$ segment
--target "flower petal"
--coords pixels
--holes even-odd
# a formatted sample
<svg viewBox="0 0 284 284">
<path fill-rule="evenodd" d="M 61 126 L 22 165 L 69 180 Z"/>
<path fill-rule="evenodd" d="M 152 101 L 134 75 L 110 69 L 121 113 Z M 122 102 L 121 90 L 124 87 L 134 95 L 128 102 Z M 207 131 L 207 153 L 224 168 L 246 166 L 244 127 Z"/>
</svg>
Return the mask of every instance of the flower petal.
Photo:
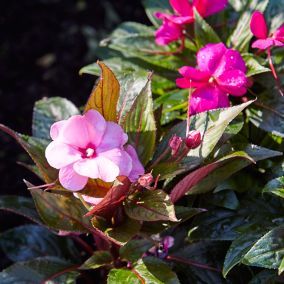
<svg viewBox="0 0 284 284">
<path fill-rule="evenodd" d="M 60 169 L 59 174 L 59 180 L 63 187 L 69 190 L 74 191 L 78 191 L 84 188 L 87 183 L 88 179 L 88 177 L 86 177 L 79 175 L 74 171 L 72 163 L 71 165 L 69 165 Z"/>
<path fill-rule="evenodd" d="M 183 25 L 184 24 L 193 22 L 194 20 L 193 16 L 181 16 L 168 14 L 166 13 L 157 12 L 154 14 L 156 18 L 163 20 L 168 20 L 168 21 L 179 25 Z"/>
<path fill-rule="evenodd" d="M 264 50 L 274 45 L 275 44 L 275 40 L 271 38 L 266 38 L 268 39 L 259 39 L 253 42 L 252 47 L 253 48 L 257 48 L 263 50 Z"/>
<path fill-rule="evenodd" d="M 189 16 L 193 17 L 193 10 L 192 6 L 188 0 L 169 0 L 170 4 L 175 12 L 180 15 L 185 16 Z"/>
<path fill-rule="evenodd" d="M 267 38 L 268 34 L 268 31 L 266 23 L 264 16 L 261 12 L 257 11 L 255 11 L 251 17 L 250 26 L 251 31 L 254 35 L 255 36 L 260 39 L 264 39 Z"/>
<path fill-rule="evenodd" d="M 274 32 L 273 37 L 275 39 L 281 42 L 284 42 L 284 24 L 282 25 Z"/>
<path fill-rule="evenodd" d="M 245 62 L 239 52 L 235 50 L 231 49 L 227 49 L 221 59 L 218 66 L 215 71 L 213 75 L 214 77 L 218 77 L 222 75 L 222 74 L 231 70 L 239 70 L 245 73 L 246 73 L 246 67 Z"/>
<path fill-rule="evenodd" d="M 228 0 L 194 0 L 193 3 L 193 5 L 197 10 L 202 17 L 207 17 L 216 13 L 226 8 L 227 4 L 228 4 Z"/>
<path fill-rule="evenodd" d="M 51 125 L 50 132 L 50 136 L 52 140 L 54 140 L 58 137 L 61 130 L 65 124 L 66 124 L 67 120 L 63 120 L 56 122 Z"/>
<path fill-rule="evenodd" d="M 227 94 L 222 91 L 216 86 L 210 85 L 208 83 L 208 85 L 201 88 L 196 89 L 192 94 L 190 101 L 191 114 L 194 114 L 217 108 L 227 107 L 230 105 L 229 100 Z"/>
<path fill-rule="evenodd" d="M 245 94 L 247 90 L 248 82 L 246 76 L 242 71 L 238 70 L 231 70 L 229 71 L 224 73 L 219 77 L 217 79 L 218 84 L 224 92 L 228 93 L 235 96 L 241 96 Z"/>
<path fill-rule="evenodd" d="M 86 201 L 88 203 L 93 204 L 91 205 L 96 205 L 102 201 L 103 199 L 104 198 L 93 197 L 86 195 L 81 195 L 85 202 Z M 77 193 L 72 194 L 77 198 L 79 198 Z"/>
<path fill-rule="evenodd" d="M 131 182 L 132 182 L 136 181 L 139 177 L 145 173 L 145 170 L 138 157 L 136 150 L 130 145 L 128 145 L 124 147 L 126 152 L 128 153 L 132 160 L 132 167 L 131 171 L 128 176 Z"/>
<path fill-rule="evenodd" d="M 59 169 L 75 162 L 81 159 L 81 152 L 80 152 L 71 146 L 66 144 L 55 141 L 52 141 L 47 147 L 45 151 L 45 155 L 48 162 L 51 166 L 57 169 Z"/>
<path fill-rule="evenodd" d="M 215 44 L 208 44 L 204 47 L 199 50 L 197 54 L 197 59 L 198 69 L 204 72 L 211 74 L 213 73 L 219 64 L 220 61 L 223 55 L 226 51 L 226 46 L 222 43 L 219 43 Z"/>
<path fill-rule="evenodd" d="M 113 122 L 106 122 L 106 128 L 100 144 L 97 147 L 96 152 L 98 153 L 106 151 L 115 148 L 120 148 L 127 142 L 128 138 L 127 134 L 125 134 L 122 128 L 117 124 Z"/>
<path fill-rule="evenodd" d="M 165 19 L 162 26 L 155 32 L 155 38 L 156 44 L 161 45 L 166 45 L 174 41 L 176 41 L 180 39 L 182 35 L 182 27 L 179 25 L 169 21 L 170 20 Z"/>
</svg>

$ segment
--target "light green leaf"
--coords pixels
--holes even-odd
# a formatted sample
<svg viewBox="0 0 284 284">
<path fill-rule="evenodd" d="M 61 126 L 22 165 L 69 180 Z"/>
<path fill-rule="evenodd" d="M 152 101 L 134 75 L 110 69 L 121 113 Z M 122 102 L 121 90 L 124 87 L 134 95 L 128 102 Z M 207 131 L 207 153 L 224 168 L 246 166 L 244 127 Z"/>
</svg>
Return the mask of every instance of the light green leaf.
<svg viewBox="0 0 284 284">
<path fill-rule="evenodd" d="M 137 276 L 136 277 L 135 273 L 130 270 L 126 269 L 111 269 L 108 275 L 107 284 L 123 284 L 127 283 L 136 284 L 141 284 L 141 282 Z"/>
<path fill-rule="evenodd" d="M 262 59 L 253 54 L 247 53 L 243 54 L 242 55 L 242 56 L 245 61 L 247 69 L 247 71 L 246 75 L 249 77 L 266 72 L 271 72 L 271 70 L 269 68 L 262 66 L 266 63 Z"/>
</svg>

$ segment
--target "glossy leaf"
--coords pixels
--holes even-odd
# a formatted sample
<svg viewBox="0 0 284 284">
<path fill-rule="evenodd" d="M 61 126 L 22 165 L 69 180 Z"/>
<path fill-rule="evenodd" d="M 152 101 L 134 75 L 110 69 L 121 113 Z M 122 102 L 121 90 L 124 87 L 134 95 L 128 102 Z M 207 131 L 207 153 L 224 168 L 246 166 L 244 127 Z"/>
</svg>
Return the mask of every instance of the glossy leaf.
<svg viewBox="0 0 284 284">
<path fill-rule="evenodd" d="M 92 256 L 85 261 L 80 267 L 80 269 L 85 270 L 94 269 L 110 264 L 113 260 L 113 258 L 110 252 L 109 251 L 105 251 L 100 250 L 96 251 L 95 251 Z"/>
<path fill-rule="evenodd" d="M 117 122 L 117 115 L 116 111 L 119 94 L 119 90 L 120 88 L 119 83 L 116 78 L 112 71 L 102 62 L 97 62 L 101 69 L 101 75 L 98 82 L 95 86 L 89 98 L 85 107 L 84 112 L 86 112 L 91 109 L 99 111 L 107 121 L 112 121 Z"/>
<path fill-rule="evenodd" d="M 15 262 L 18 261 L 24 261 L 39 257 L 50 256 L 55 256 L 66 259 L 66 260 L 75 259 L 76 255 L 78 256 L 79 254 L 75 247 L 73 242 L 69 239 L 57 236 L 46 228 L 35 225 L 23 225 L 6 231 L 0 235 L 0 246 L 2 250 L 6 255 L 10 259 Z"/>
<path fill-rule="evenodd" d="M 153 103 L 151 89 L 151 79 L 149 78 L 148 82 L 143 89 L 139 95 L 136 99 L 131 109 L 127 114 L 123 123 L 122 122 L 124 129 L 128 135 L 129 143 L 133 145 L 136 149 L 139 157 L 142 163 L 145 164 L 149 161 L 153 154 L 155 145 L 156 137 L 156 124 L 154 114 Z"/>
<path fill-rule="evenodd" d="M 138 192 L 132 195 L 126 200 L 125 209 L 127 214 L 130 218 L 142 221 L 157 221 L 161 220 L 170 221 L 177 221 L 175 214 L 174 207 L 170 200 L 170 198 L 164 191 L 160 190 L 155 190 L 151 191 Z"/>
<path fill-rule="evenodd" d="M 154 246 L 154 243 L 148 240 L 144 239 L 138 239 L 136 240 L 131 240 L 125 244 L 125 245 L 120 248 L 120 257 L 133 263 L 134 262 L 135 262 L 140 258 L 141 258 L 144 253 L 153 246 Z"/>
<path fill-rule="evenodd" d="M 135 273 L 130 270 L 126 269 L 111 269 L 108 275 L 107 284 L 123 284 L 127 283 L 136 284 L 141 284 L 141 282 L 139 278 L 135 275 Z"/>
<path fill-rule="evenodd" d="M 243 264 L 249 265 L 267 268 L 270 269 L 278 269 L 281 263 L 284 256 L 284 226 L 280 226 L 273 229 L 257 241 L 252 247 L 245 255 L 242 261 Z"/>
<path fill-rule="evenodd" d="M 276 195 L 282 197 L 280 198 L 284 198 L 284 178 L 283 176 L 275 179 L 274 179 L 267 183 L 263 190 L 263 192 L 267 192 L 272 193 Z"/>
<path fill-rule="evenodd" d="M 252 76 L 266 72 L 271 72 L 271 70 L 269 68 L 262 66 L 265 65 L 265 61 L 263 59 L 262 62 L 260 57 L 259 59 L 256 55 L 248 53 L 244 53 L 246 54 L 242 54 L 242 56 L 245 61 L 247 69 L 247 73 L 245 74 L 249 77 Z"/>
<path fill-rule="evenodd" d="M 72 116 L 79 114 L 79 111 L 75 105 L 67 99 L 59 97 L 52 97 L 50 98 L 44 98 L 36 102 L 34 106 L 33 113 L 32 132 L 34 137 L 42 138 L 49 140 L 50 138 L 50 127 L 54 122 L 67 119 Z"/>
</svg>

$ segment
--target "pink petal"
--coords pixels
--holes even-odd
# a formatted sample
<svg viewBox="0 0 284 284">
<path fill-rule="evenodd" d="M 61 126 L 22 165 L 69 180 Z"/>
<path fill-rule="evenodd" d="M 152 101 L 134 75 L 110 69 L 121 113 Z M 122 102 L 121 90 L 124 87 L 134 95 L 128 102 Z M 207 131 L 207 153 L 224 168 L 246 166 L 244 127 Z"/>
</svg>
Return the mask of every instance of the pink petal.
<svg viewBox="0 0 284 284">
<path fill-rule="evenodd" d="M 194 0 L 193 3 L 193 5 L 197 10 L 202 17 L 207 17 L 221 11 L 221 10 L 225 9 L 228 3 L 228 0 Z"/>
<path fill-rule="evenodd" d="M 88 112 L 84 114 L 84 116 L 89 125 L 88 126 L 89 139 L 94 146 L 98 146 L 101 142 L 103 136 L 105 132 L 107 125 L 107 123 L 104 118 L 98 111 L 94 110 L 89 110 Z"/>
<path fill-rule="evenodd" d="M 232 95 L 237 96 L 241 96 L 245 94 L 247 90 L 248 82 L 246 76 L 242 71 L 238 70 L 231 70 L 229 71 L 224 73 L 219 77 L 217 79 L 218 84 L 223 91 Z"/>
<path fill-rule="evenodd" d="M 126 152 L 128 153 L 132 160 L 132 167 L 131 171 L 128 176 L 131 182 L 132 182 L 136 181 L 139 177 L 145 173 L 145 170 L 138 157 L 136 150 L 130 145 L 128 145 L 124 147 Z"/>
<path fill-rule="evenodd" d="M 69 190 L 74 191 L 78 191 L 84 188 L 87 183 L 88 179 L 88 177 L 86 177 L 79 175 L 74 171 L 72 163 L 71 165 L 69 165 L 60 169 L 59 174 L 59 180 L 63 187 Z"/>
<path fill-rule="evenodd" d="M 227 107 L 230 105 L 229 100 L 227 95 L 216 86 L 210 85 L 208 85 L 201 88 L 196 89 L 192 94 L 190 102 L 191 114 L 194 114 L 202 112 L 213 109 Z"/>
<path fill-rule="evenodd" d="M 156 12 L 155 15 L 156 18 L 163 20 L 168 20 L 168 21 L 179 25 L 183 25 L 184 24 L 193 22 L 194 20 L 193 16 L 182 16 L 174 15 L 158 12 Z"/>
<path fill-rule="evenodd" d="M 155 32 L 155 40 L 158 45 L 166 45 L 174 41 L 175 41 L 179 40 L 182 36 L 182 28 L 181 26 L 171 22 L 166 19 L 165 19 L 162 26 Z"/>
<path fill-rule="evenodd" d="M 273 37 L 275 39 L 281 42 L 283 42 L 284 40 L 284 24 L 282 25 L 274 32 Z"/>
<path fill-rule="evenodd" d="M 253 48 L 257 48 L 263 50 L 264 50 L 274 45 L 275 44 L 275 40 L 271 38 L 266 38 L 268 39 L 259 39 L 253 42 L 252 47 Z"/>
<path fill-rule="evenodd" d="M 82 195 L 82 197 L 84 200 L 85 201 L 88 203 L 93 204 L 91 205 L 96 205 L 102 201 L 104 199 L 102 198 L 98 198 L 85 195 Z M 76 193 L 73 194 L 73 195 L 78 198 L 78 194 Z"/>
<path fill-rule="evenodd" d="M 177 78 L 176 81 L 176 85 L 180 88 L 188 89 L 189 88 L 193 88 L 193 86 L 192 82 L 189 82 L 191 81 L 185 78 Z"/>
<path fill-rule="evenodd" d="M 215 44 L 208 44 L 204 47 L 199 50 L 197 54 L 197 60 L 198 68 L 202 71 L 211 74 L 213 73 L 219 64 L 220 61 L 223 55 L 226 51 L 226 46 L 222 43 L 219 43 Z"/>
<path fill-rule="evenodd" d="M 97 147 L 96 152 L 98 153 L 106 151 L 115 148 L 120 148 L 127 142 L 128 138 L 127 134 L 125 134 L 122 128 L 117 124 L 113 122 L 106 122 L 106 127 L 105 132 L 102 138 L 101 142 Z"/>
<path fill-rule="evenodd" d="M 50 136 L 52 140 L 54 140 L 58 137 L 60 132 L 62 128 L 66 123 L 67 120 L 63 120 L 61 121 L 55 122 L 55 123 L 51 125 L 50 132 Z"/>
<path fill-rule="evenodd" d="M 279 47 L 283 47 L 284 45 L 284 41 L 280 41 L 275 39 L 274 42 L 274 46 Z"/>
<path fill-rule="evenodd" d="M 215 77 L 219 77 L 220 76 L 225 72 L 227 72 L 231 70 L 239 70 L 245 73 L 246 73 L 246 67 L 245 62 L 239 52 L 235 50 L 231 49 L 227 49 L 221 59 L 218 66 L 215 71 L 214 74 Z"/>
<path fill-rule="evenodd" d="M 169 0 L 170 4 L 176 13 L 181 15 L 184 16 L 189 16 L 193 17 L 193 10 L 192 6 L 188 0 Z"/>
<path fill-rule="evenodd" d="M 100 179 L 107 182 L 113 182 L 119 174 L 119 169 L 117 165 L 116 165 L 110 160 L 106 158 L 102 157 L 98 157 L 91 159 L 87 159 L 81 160 L 75 163 L 73 167 L 76 173 L 83 176 L 88 177 L 95 179 L 99 178 Z"/>
<path fill-rule="evenodd" d="M 114 163 L 119 169 L 119 173 L 117 176 L 119 175 L 128 176 L 131 171 L 132 167 L 132 160 L 128 153 L 126 151 L 116 148 L 111 150 L 103 152 L 98 154 L 98 157 L 102 157 L 107 159 Z"/>
<path fill-rule="evenodd" d="M 66 144 L 55 141 L 52 141 L 47 147 L 45 151 L 45 155 L 48 162 L 51 166 L 57 169 L 59 169 L 75 162 L 81 159 L 81 152 L 80 152 L 71 146 Z"/>
<path fill-rule="evenodd" d="M 252 16 L 251 18 L 250 25 L 251 32 L 258 38 L 260 39 L 264 39 L 267 38 L 268 32 L 267 26 L 266 23 L 264 16 L 261 12 L 257 11 L 255 11 Z"/>
</svg>

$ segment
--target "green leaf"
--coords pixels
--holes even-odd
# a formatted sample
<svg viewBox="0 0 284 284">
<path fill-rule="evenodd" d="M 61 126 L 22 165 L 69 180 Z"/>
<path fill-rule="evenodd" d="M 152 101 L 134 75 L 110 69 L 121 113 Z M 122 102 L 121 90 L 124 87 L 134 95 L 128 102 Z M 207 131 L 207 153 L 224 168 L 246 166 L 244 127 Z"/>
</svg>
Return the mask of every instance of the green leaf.
<svg viewBox="0 0 284 284">
<path fill-rule="evenodd" d="M 284 270 L 284 258 L 283 258 L 278 269 L 278 274 L 280 275 Z"/>
<path fill-rule="evenodd" d="M 50 127 L 54 122 L 67 119 L 72 116 L 79 114 L 79 111 L 75 105 L 67 99 L 59 97 L 54 97 L 50 98 L 44 98 L 36 102 L 34 106 L 33 115 L 32 130 L 33 136 L 49 140 L 50 138 Z"/>
<path fill-rule="evenodd" d="M 249 250 L 252 246 L 259 238 L 261 235 L 261 233 L 255 230 L 251 231 L 248 231 L 241 235 L 232 242 L 228 251 L 227 252 L 224 263 L 223 270 L 223 275 L 225 278 L 232 268 L 241 262 L 244 256 Z"/>
<path fill-rule="evenodd" d="M 154 115 L 152 95 L 151 92 L 151 83 L 150 78 L 147 84 L 136 99 L 131 109 L 127 114 L 123 123 L 124 129 L 128 135 L 129 143 L 133 145 L 136 149 L 139 157 L 142 163 L 145 164 L 150 160 L 153 154 L 155 145 L 156 137 L 156 124 Z"/>
<path fill-rule="evenodd" d="M 268 270 L 266 269 L 256 274 L 249 283 L 250 284 L 270 284 L 278 283 L 277 275 L 275 271 L 271 270 Z"/>
<path fill-rule="evenodd" d="M 268 0 L 251 0 L 244 11 L 243 12 L 239 19 L 235 29 L 230 37 L 228 46 L 232 45 L 234 49 L 236 49 L 240 51 L 241 52 L 247 51 L 249 46 L 249 43 L 253 35 L 250 30 L 250 21 L 252 13 L 256 10 L 263 12 L 268 4 Z"/>
<path fill-rule="evenodd" d="M 245 61 L 247 69 L 248 69 L 246 75 L 249 77 L 266 72 L 270 72 L 272 71 L 268 68 L 263 66 L 265 63 L 265 61 L 263 59 L 261 63 L 261 58 L 257 57 L 255 54 L 245 53 L 246 54 L 242 54 L 242 56 Z"/>
<path fill-rule="evenodd" d="M 74 284 L 76 283 L 76 279 L 79 275 L 76 271 L 76 266 L 64 260 L 54 257 L 44 257 L 38 258 L 28 261 L 16 263 L 4 270 L 0 274 L 0 284 L 13 284 L 17 283 L 21 284 L 42 283 L 52 279 L 52 283 L 57 284 L 63 283 Z M 63 272 L 70 269 L 70 272 Z M 57 276 L 58 272 L 61 276 Z"/>
<path fill-rule="evenodd" d="M 144 281 L 145 284 L 178 284 L 180 283 L 176 275 L 170 268 L 166 263 L 157 258 L 151 257 L 146 257 L 142 259 L 138 262 L 138 263 L 134 268 L 134 269 Z"/>
<path fill-rule="evenodd" d="M 214 194 L 210 200 L 210 203 L 215 205 L 218 206 L 233 210 L 236 210 L 239 206 L 239 202 L 237 197 L 234 191 L 230 190 L 223 190 L 223 191 L 215 193 Z"/>
<path fill-rule="evenodd" d="M 21 215 L 41 225 L 42 225 L 42 222 L 36 210 L 33 200 L 30 198 L 20 196 L 6 195 L 1 195 L 0 202 L 0 210 L 3 210 L 12 212 L 16 214 Z"/>
<path fill-rule="evenodd" d="M 126 213 L 130 218 L 142 221 L 157 221 L 161 220 L 170 221 L 177 221 L 175 214 L 174 207 L 169 197 L 164 191 L 160 190 L 152 190 L 154 191 L 146 190 L 148 191 L 138 192 L 132 195 L 126 200 L 125 209 Z"/>
<path fill-rule="evenodd" d="M 83 217 L 87 212 L 81 201 L 70 194 L 66 196 L 59 194 L 42 191 L 38 189 L 30 189 L 33 198 L 38 212 L 40 216 L 46 225 L 51 228 L 58 230 L 73 232 L 87 232 L 89 228 L 90 224 L 89 218 Z"/>
<path fill-rule="evenodd" d="M 250 101 L 248 102 L 237 106 L 205 112 L 191 116 L 191 122 L 190 129 L 199 130 L 202 134 L 202 142 L 200 146 L 188 153 L 187 157 L 177 163 L 173 162 L 170 153 L 168 145 L 170 139 L 175 134 L 181 137 L 185 137 L 186 127 L 186 121 L 179 123 L 167 132 L 158 146 L 154 156 L 153 161 L 160 159 L 159 163 L 154 167 L 153 174 L 161 174 L 162 178 L 172 177 L 176 175 L 193 169 L 199 166 L 208 156 L 212 152 L 230 123 L 238 116 L 240 112 L 254 101 Z M 162 156 L 162 159 L 158 158 Z"/>
<path fill-rule="evenodd" d="M 101 113 L 104 118 L 108 121 L 112 121 L 117 122 L 117 115 L 116 111 L 120 88 L 119 83 L 116 78 L 112 71 L 102 62 L 97 62 L 101 69 L 101 75 L 99 80 L 95 87 L 94 87 L 85 107 L 84 112 L 86 112 L 91 109 L 96 110 Z"/>
<path fill-rule="evenodd" d="M 195 8 L 194 9 L 194 19 L 195 17 L 194 26 L 195 38 L 197 45 L 198 43 L 199 48 L 207 44 L 208 43 L 220 43 L 221 41 L 221 39 L 219 37 L 208 23 L 203 19 Z"/>
<path fill-rule="evenodd" d="M 137 276 L 136 277 L 135 273 L 130 270 L 124 269 L 111 269 L 108 275 L 107 284 L 123 284 L 127 283 L 136 284 L 141 284 L 141 282 Z"/>
<path fill-rule="evenodd" d="M 149 19 L 153 24 L 154 26 L 159 27 L 161 23 L 161 20 L 160 20 L 155 17 L 155 13 L 158 12 L 167 13 L 171 13 L 172 9 L 170 5 L 168 0 L 143 0 L 143 4 L 145 8 L 146 13 Z"/>
<path fill-rule="evenodd" d="M 140 258 L 142 257 L 143 253 L 144 253 L 153 246 L 154 246 L 154 243 L 148 240 L 138 239 L 140 240 L 131 240 L 125 244 L 125 245 L 120 248 L 120 257 L 131 262 L 135 262 Z"/>
<path fill-rule="evenodd" d="M 42 139 L 37 138 L 35 137 L 31 137 L 26 135 L 20 134 L 5 126 L 1 124 L 0 125 L 0 130 L 4 131 L 5 132 L 15 139 L 24 149 L 29 155 L 35 163 L 37 166 L 41 175 L 46 183 L 50 183 L 55 181 L 56 180 L 58 175 L 58 171 L 50 166 L 47 161 L 45 157 L 45 149 L 48 145 L 49 141 Z"/>
<path fill-rule="evenodd" d="M 263 190 L 263 192 L 267 192 L 272 193 L 276 195 L 282 197 L 280 198 L 284 198 L 284 176 L 277 178 L 270 181 L 266 184 Z"/>
<path fill-rule="evenodd" d="M 113 258 L 110 252 L 109 251 L 97 250 L 99 251 L 95 251 L 93 255 L 84 262 L 80 267 L 80 269 L 85 270 L 94 269 L 110 264 L 113 260 Z"/>
<path fill-rule="evenodd" d="M 33 258 L 47 256 L 55 256 L 66 259 L 75 259 L 79 254 L 74 246 L 74 243 L 70 239 L 59 237 L 52 233 L 46 228 L 35 225 L 23 225 L 6 231 L 0 235 L 0 246 L 2 250 L 6 255 L 10 259 L 15 262 L 18 261 L 24 261 L 29 260 Z"/>
<path fill-rule="evenodd" d="M 273 229 L 256 242 L 252 247 L 245 255 L 242 261 L 243 264 L 249 265 L 267 268 L 270 269 L 278 269 L 281 263 L 284 256 L 284 226 L 280 226 Z"/>
</svg>

